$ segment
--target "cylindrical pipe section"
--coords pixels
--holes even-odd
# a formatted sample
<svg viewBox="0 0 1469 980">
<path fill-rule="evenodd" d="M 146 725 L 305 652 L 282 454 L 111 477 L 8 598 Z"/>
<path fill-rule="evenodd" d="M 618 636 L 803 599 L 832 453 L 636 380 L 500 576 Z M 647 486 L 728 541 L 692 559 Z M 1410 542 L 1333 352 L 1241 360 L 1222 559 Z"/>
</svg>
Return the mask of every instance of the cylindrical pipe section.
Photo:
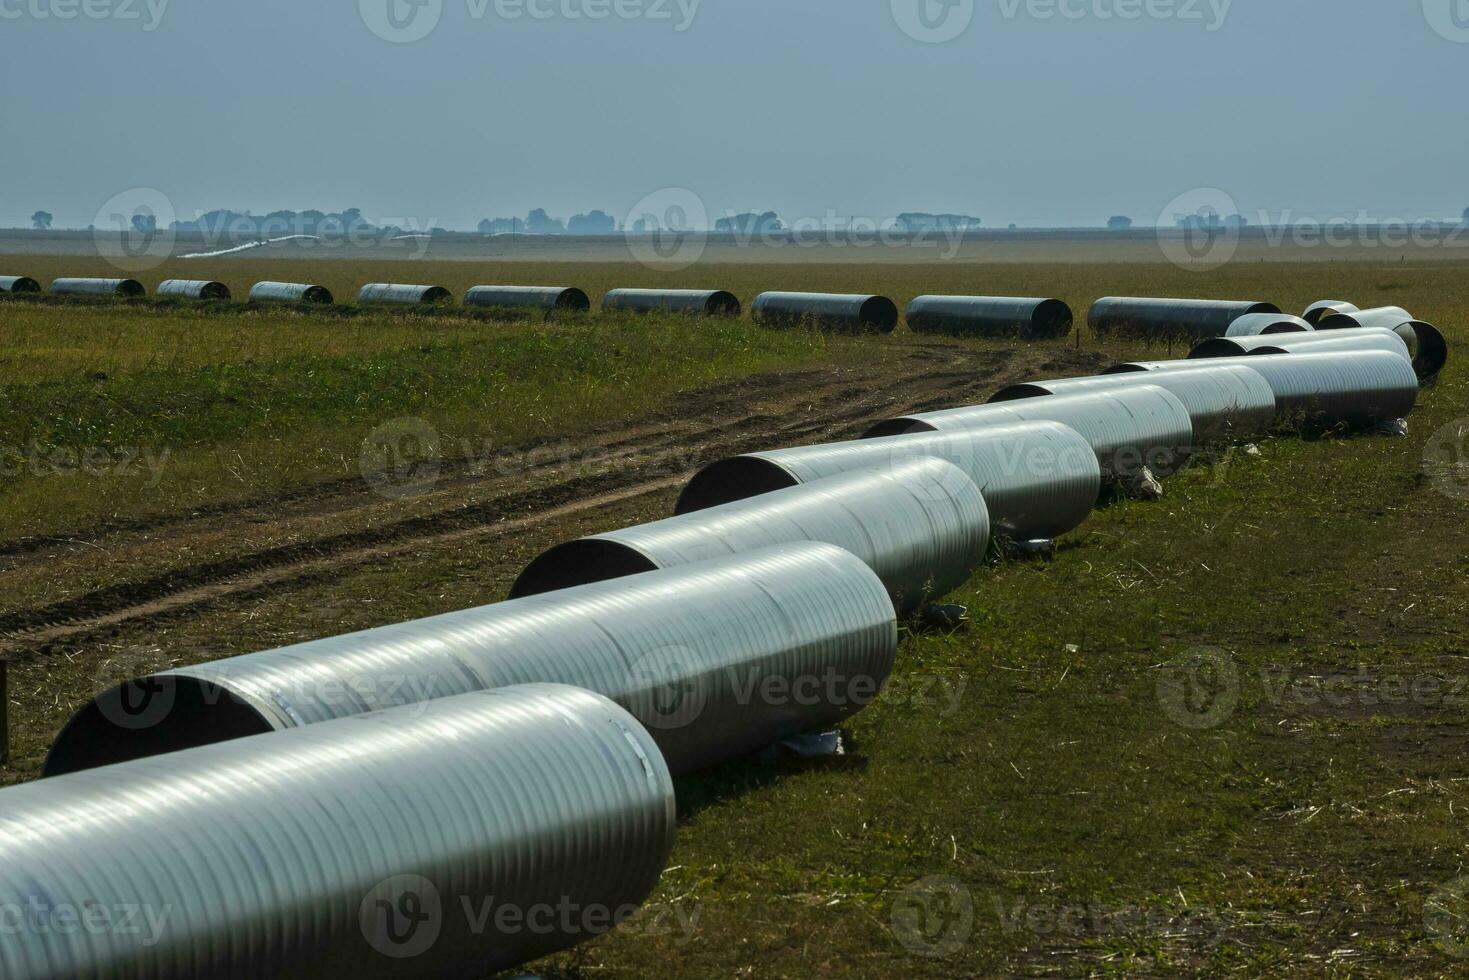
<svg viewBox="0 0 1469 980">
<path fill-rule="evenodd" d="M 1071 333 L 1074 315 L 1067 304 L 1057 299 L 1037 298 L 926 295 L 915 298 L 906 309 L 906 320 L 910 329 L 918 333 L 997 338 L 1045 339 L 1065 337 Z"/>
<path fill-rule="evenodd" d="M 261 281 L 251 287 L 248 298 L 251 303 L 331 304 L 334 300 L 332 293 L 325 287 L 313 284 Z"/>
<path fill-rule="evenodd" d="M 0 908 L 36 910 L 46 928 L 20 929 L 0 944 L 0 975 L 11 979 L 75 977 L 318 977 L 391 978 L 403 976 L 482 977 L 593 938 L 626 918 L 657 884 L 671 848 L 676 818 L 673 780 L 653 739 L 629 713 L 601 695 L 562 685 L 534 685 L 480 692 L 10 787 L 0 794 Z M 66 909 L 84 925 L 64 928 Z M 518 912 L 514 921 L 495 915 L 505 907 Z"/>
<path fill-rule="evenodd" d="M 1350 313 L 1357 312 L 1359 308 L 1353 304 L 1345 301 L 1335 300 L 1323 300 L 1312 304 L 1303 312 L 1302 318 L 1315 327 L 1324 316 L 1336 313 Z"/>
<path fill-rule="evenodd" d="M 890 333 L 895 329 L 899 316 L 896 303 L 884 296 L 791 292 L 765 292 L 756 297 L 751 307 L 752 318 L 766 326 L 796 326 L 808 323 L 823 330 L 854 333 L 869 332 Z"/>
<path fill-rule="evenodd" d="M 184 280 L 171 279 L 162 281 L 155 292 L 155 297 L 160 298 L 172 297 L 194 300 L 228 300 L 232 297 L 229 289 L 223 282 L 200 280 Z"/>
<path fill-rule="evenodd" d="M 372 283 L 363 286 L 359 291 L 357 301 L 359 305 L 405 305 L 409 306 L 428 305 L 448 305 L 453 300 L 450 292 L 442 286 L 406 284 Z"/>
<path fill-rule="evenodd" d="M 1381 328 L 1393 330 L 1407 343 L 1412 354 L 1413 366 L 1421 379 L 1436 377 L 1442 370 L 1448 358 L 1447 343 L 1441 332 L 1432 325 L 1416 319 L 1402 307 L 1383 307 L 1359 311 L 1334 313 L 1320 319 L 1318 330 L 1331 331 L 1346 329 Z"/>
<path fill-rule="evenodd" d="M 1101 486 L 1100 467 L 1088 441 L 1065 424 L 1045 421 L 997 425 L 980 429 L 918 433 L 886 439 L 868 439 L 753 453 L 716 462 L 698 472 L 682 492 L 675 512 L 685 514 L 850 472 L 893 463 L 909 457 L 936 457 L 960 467 L 981 490 L 995 534 L 1020 541 L 1058 537 L 1082 524 L 1096 505 Z"/>
<path fill-rule="evenodd" d="M 1304 319 L 1286 314 L 1261 314 L 1245 314 L 1231 323 L 1224 336 L 1239 337 L 1305 332 L 1312 332 L 1315 328 Z"/>
<path fill-rule="evenodd" d="M 923 431 L 949 431 L 983 428 L 1017 422 L 1050 420 L 1066 424 L 1082 435 L 1092 447 L 1106 479 L 1134 474 L 1141 465 L 1165 475 L 1179 466 L 1189 455 L 1195 439 L 1188 409 L 1176 395 L 1155 385 L 1144 384 L 1139 386 L 994 404 L 978 405 L 887 420 L 870 429 L 863 438 L 874 438 Z"/>
<path fill-rule="evenodd" d="M 1276 396 L 1278 424 L 1315 428 L 1341 426 L 1365 427 L 1382 421 L 1407 417 L 1415 405 L 1419 390 L 1418 379 L 1411 365 L 1397 353 L 1375 350 L 1360 350 L 1315 353 L 1307 349 L 1285 356 L 1255 356 L 1217 359 L 1214 363 L 1241 365 L 1257 371 L 1270 385 Z M 1151 374 L 1185 370 L 1197 360 L 1177 360 L 1120 365 L 1111 371 L 1145 371 Z"/>
<path fill-rule="evenodd" d="M 1163 372 L 1157 375 L 1121 374 L 1073 378 L 1013 385 L 1002 389 L 990 399 L 990 403 L 1009 402 L 1041 396 L 1056 397 L 1086 392 L 1125 389 L 1140 384 L 1152 384 L 1171 392 L 1186 406 L 1191 420 L 1195 439 L 1202 443 L 1254 437 L 1269 431 L 1276 417 L 1276 403 L 1273 390 L 1263 377 L 1250 368 L 1230 365 L 1214 366 L 1202 361 L 1201 370 L 1191 371 Z"/>
<path fill-rule="evenodd" d="M 1267 336 L 1212 338 L 1195 346 L 1188 356 L 1192 360 L 1245 356 L 1250 354 L 1321 353 L 1356 350 L 1380 350 L 1394 353 L 1411 363 L 1412 356 L 1407 343 L 1397 333 L 1383 329 L 1369 328 L 1350 331 L 1316 331 L 1311 333 Z"/>
<path fill-rule="evenodd" d="M 703 316 L 739 316 L 742 311 L 741 303 L 733 293 L 721 290 L 663 289 L 623 289 L 610 290 L 603 298 L 602 307 L 603 311 L 621 311 L 637 313 L 672 312 Z"/>
<path fill-rule="evenodd" d="M 880 578 L 857 556 L 827 543 L 794 543 L 290 646 L 154 675 L 105 691 L 75 715 L 53 745 L 44 772 L 53 776 L 270 731 L 278 731 L 485 689 L 540 682 L 570 684 L 610 697 L 646 725 L 675 773 L 704 769 L 800 733 L 832 728 L 870 703 L 891 672 L 899 639 L 893 605 Z M 785 692 L 808 691 L 798 698 L 761 696 L 762 684 Z"/>
<path fill-rule="evenodd" d="M 1161 339 L 1175 337 L 1200 339 L 1225 334 L 1231 323 L 1245 315 L 1260 313 L 1279 314 L 1281 310 L 1273 304 L 1253 301 L 1224 301 L 1189 299 L 1118 297 L 1105 297 L 1096 301 L 1089 311 L 1088 322 L 1094 332 L 1101 337 L 1114 335 L 1147 339 Z"/>
<path fill-rule="evenodd" d="M 1415 320 L 1412 314 L 1402 307 L 1388 306 L 1364 310 L 1334 311 L 1323 316 L 1319 320 L 1317 326 L 1319 330 L 1331 330 L 1376 327 L 1395 330 L 1402 324 Z"/>
<path fill-rule="evenodd" d="M 27 293 L 40 293 L 40 286 L 38 281 L 33 278 L 25 276 L 0 276 L 0 293 L 14 294 Z"/>
<path fill-rule="evenodd" d="M 483 309 L 526 309 L 541 310 L 548 313 L 558 311 L 584 312 L 590 309 L 590 300 L 584 291 L 573 287 L 506 286 L 482 285 L 469 288 L 464 297 L 464 306 Z"/>
<path fill-rule="evenodd" d="M 531 562 L 511 589 L 511 597 L 539 594 L 587 583 L 739 553 L 784 542 L 819 541 L 842 547 L 861 558 L 880 577 L 899 613 L 908 613 L 963 584 L 984 558 L 992 535 L 986 503 L 972 478 L 951 463 L 932 457 L 916 457 L 877 467 L 853 471 L 715 507 L 558 545 Z"/>
<path fill-rule="evenodd" d="M 51 283 L 49 292 L 54 295 L 80 295 L 113 296 L 128 298 L 141 298 L 147 293 L 141 282 L 131 279 L 80 278 L 57 278 Z"/>
</svg>

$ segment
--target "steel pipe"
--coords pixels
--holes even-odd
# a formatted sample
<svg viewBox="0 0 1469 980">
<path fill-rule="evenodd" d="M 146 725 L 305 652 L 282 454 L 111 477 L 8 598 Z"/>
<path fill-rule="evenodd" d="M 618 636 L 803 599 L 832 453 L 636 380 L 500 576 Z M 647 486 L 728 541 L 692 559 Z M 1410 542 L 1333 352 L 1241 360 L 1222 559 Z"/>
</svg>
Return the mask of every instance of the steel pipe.
<svg viewBox="0 0 1469 980">
<path fill-rule="evenodd" d="M 39 283 L 35 279 L 25 276 L 0 276 L 0 293 L 14 294 L 25 293 L 40 293 Z"/>
<path fill-rule="evenodd" d="M 1239 357 L 1252 354 L 1323 353 L 1357 350 L 1380 350 L 1394 353 L 1411 363 L 1412 355 L 1406 342 L 1396 333 L 1387 329 L 1366 328 L 1352 331 L 1317 331 L 1307 334 L 1242 337 L 1213 338 L 1196 345 L 1187 357 L 1192 360 L 1226 357 Z"/>
<path fill-rule="evenodd" d="M 471 287 L 464 296 L 464 306 L 469 307 L 493 309 L 539 309 L 548 313 L 557 311 L 583 312 L 590 309 L 590 300 L 582 290 L 571 287 L 503 286 L 482 285 Z"/>
<path fill-rule="evenodd" d="M 1205 361 L 1200 370 L 1165 372 L 1155 375 L 1123 374 L 1073 378 L 1013 385 L 1000 390 L 990 400 L 991 404 L 1038 397 L 1052 397 L 1129 388 L 1139 384 L 1154 384 L 1176 395 L 1189 412 L 1195 438 L 1199 443 L 1258 436 L 1271 428 L 1276 416 L 1276 403 L 1273 390 L 1263 377 L 1249 367 L 1208 365 Z"/>
<path fill-rule="evenodd" d="M 982 491 L 995 534 L 1019 541 L 1058 537 L 1082 524 L 1096 505 L 1101 486 L 1101 470 L 1089 443 L 1078 432 L 1060 423 L 1043 421 L 998 425 L 970 430 L 919 433 L 887 439 L 867 439 L 753 453 L 716 462 L 698 472 L 682 492 L 675 513 L 686 514 L 853 471 L 897 462 L 910 457 L 937 457 L 961 468 Z"/>
<path fill-rule="evenodd" d="M 168 279 L 159 284 L 155 292 L 155 297 L 160 298 L 173 297 L 194 300 L 228 300 L 232 297 L 229 289 L 224 283 L 213 281 Z"/>
<path fill-rule="evenodd" d="M 752 318 L 765 326 L 794 326 L 809 323 L 823 330 L 854 333 L 867 332 L 891 333 L 895 328 L 900 314 L 893 301 L 883 296 L 784 292 L 765 292 L 756 297 L 751 307 Z"/>
<path fill-rule="evenodd" d="M 1069 306 L 1059 299 L 934 295 L 916 297 L 907 308 L 906 321 L 913 332 L 996 338 L 1046 339 L 1064 337 L 1070 334 L 1073 323 L 1073 314 Z"/>
<path fill-rule="evenodd" d="M 1233 322 L 1243 316 L 1257 313 L 1280 314 L 1280 309 L 1273 304 L 1253 301 L 1222 301 L 1187 299 L 1116 297 L 1105 297 L 1093 303 L 1088 315 L 1089 326 L 1100 337 L 1115 335 L 1148 339 L 1161 339 L 1173 337 L 1202 338 L 1224 334 Z"/>
<path fill-rule="evenodd" d="M 1258 372 L 1271 386 L 1277 401 L 1277 423 L 1309 427 L 1368 426 L 1381 421 L 1406 417 L 1415 406 L 1419 388 L 1418 379 L 1411 365 L 1398 354 L 1379 350 L 1357 350 L 1325 353 L 1296 352 L 1288 356 L 1252 356 L 1217 359 L 1215 363 L 1244 365 Z M 1186 370 L 1198 361 L 1186 360 L 1136 362 L 1109 368 L 1109 373 L 1146 371 L 1150 373 Z"/>
<path fill-rule="evenodd" d="M 614 289 L 605 294 L 602 304 L 603 311 L 622 311 L 638 313 L 671 312 L 708 316 L 739 316 L 742 311 L 741 303 L 733 293 L 721 290 L 662 289 Z"/>
<path fill-rule="evenodd" d="M 1413 365 L 1421 379 L 1433 378 L 1441 372 L 1448 358 L 1447 343 L 1441 332 L 1431 324 L 1416 319 L 1402 307 L 1382 307 L 1367 310 L 1334 313 L 1322 318 L 1317 329 L 1324 331 L 1375 327 L 1393 330 L 1407 343 L 1412 354 Z"/>
<path fill-rule="evenodd" d="M 1144 465 L 1161 474 L 1182 464 L 1190 453 L 1195 439 L 1188 409 L 1177 396 L 1157 386 L 1146 384 L 1136 387 L 973 406 L 908 416 L 882 422 L 868 431 L 863 438 L 874 438 L 924 431 L 950 431 L 983 428 L 1017 422 L 1050 420 L 1070 426 L 1086 439 L 1096 455 L 1104 478 L 1128 476 Z"/>
<path fill-rule="evenodd" d="M 289 303 L 312 304 L 331 304 L 334 300 L 332 293 L 323 286 L 312 284 L 261 281 L 251 287 L 248 298 L 251 303 Z"/>
<path fill-rule="evenodd" d="M 440 286 L 403 284 L 373 283 L 362 286 L 359 291 L 357 301 L 359 305 L 446 305 L 452 301 L 452 296 L 448 290 Z"/>
<path fill-rule="evenodd" d="M 1224 336 L 1237 337 L 1280 334 L 1285 333 L 1313 332 L 1315 328 L 1303 318 L 1282 314 L 1257 313 L 1244 315 L 1231 323 Z"/>
<path fill-rule="evenodd" d="M 56 295 L 87 295 L 118 296 L 126 298 L 138 298 L 146 295 L 146 290 L 138 280 L 129 279 L 77 278 L 57 278 L 51 283 L 49 293 Z"/>
<path fill-rule="evenodd" d="M 675 827 L 674 785 L 654 740 L 625 710 L 593 692 L 555 685 L 537 685 L 480 692 L 0 789 L 0 909 L 32 910 L 44 927 L 17 929 L 0 944 L 0 975 L 10 980 L 73 977 L 319 977 L 484 976 L 583 942 L 614 927 L 648 896 L 664 869 Z M 494 914 L 508 907 L 522 917 L 512 922 Z"/>
<path fill-rule="evenodd" d="M 899 613 L 908 613 L 963 584 L 982 561 L 990 543 L 991 529 L 987 506 L 973 480 L 955 465 L 933 457 L 916 457 L 886 465 L 843 473 L 813 482 L 655 522 L 564 543 L 539 556 L 522 573 L 510 591 L 512 597 L 539 594 L 586 583 L 738 553 L 782 542 L 817 541 L 837 545 L 857 555 L 878 574 Z"/>
<path fill-rule="evenodd" d="M 870 703 L 892 669 L 898 639 L 893 605 L 880 579 L 858 557 L 827 543 L 797 543 L 735 554 L 701 562 L 164 672 L 105 691 L 76 714 L 56 739 L 43 774 L 58 775 L 264 732 L 279 731 L 483 689 L 542 682 L 571 684 L 611 697 L 648 727 L 675 773 L 710 767 L 794 735 L 835 726 Z M 759 696 L 764 689 L 792 692 L 815 688 L 798 699 Z"/>
<path fill-rule="evenodd" d="M 1359 308 L 1349 302 L 1337 300 L 1323 300 L 1312 304 L 1303 312 L 1302 318 L 1315 327 L 1323 317 L 1335 313 L 1348 313 L 1357 312 Z"/>
</svg>

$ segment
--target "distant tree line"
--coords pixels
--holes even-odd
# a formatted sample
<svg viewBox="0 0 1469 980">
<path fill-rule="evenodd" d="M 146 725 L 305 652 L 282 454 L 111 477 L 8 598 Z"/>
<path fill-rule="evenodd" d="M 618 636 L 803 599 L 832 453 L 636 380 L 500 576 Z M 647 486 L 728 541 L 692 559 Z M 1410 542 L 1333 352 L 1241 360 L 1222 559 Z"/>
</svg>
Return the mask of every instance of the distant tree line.
<svg viewBox="0 0 1469 980">
<path fill-rule="evenodd" d="M 487 218 L 479 222 L 478 231 L 484 235 L 515 234 L 550 235 L 577 235 L 586 236 L 615 234 L 618 230 L 618 221 L 601 210 L 593 210 L 587 213 L 574 215 L 566 220 L 550 217 L 544 209 L 533 209 L 525 218 Z"/>
</svg>

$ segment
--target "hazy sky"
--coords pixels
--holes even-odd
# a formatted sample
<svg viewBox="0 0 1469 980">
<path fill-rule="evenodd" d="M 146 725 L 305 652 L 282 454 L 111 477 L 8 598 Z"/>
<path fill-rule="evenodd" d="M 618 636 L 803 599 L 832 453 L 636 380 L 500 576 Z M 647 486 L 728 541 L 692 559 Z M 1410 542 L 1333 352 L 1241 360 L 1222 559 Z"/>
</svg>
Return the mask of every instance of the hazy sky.
<svg viewBox="0 0 1469 980">
<path fill-rule="evenodd" d="M 110 196 L 142 186 L 160 191 L 183 218 L 217 206 L 253 210 L 360 207 L 368 217 L 469 228 L 480 218 L 545 207 L 555 216 L 599 208 L 624 218 L 639 200 L 668 187 L 690 188 L 714 218 L 732 209 L 775 209 L 788 219 L 834 213 L 884 219 L 904 210 L 948 210 L 980 215 L 987 226 L 1099 224 L 1119 212 L 1151 225 L 1174 197 L 1199 187 L 1221 188 L 1247 216 L 1290 209 L 1298 216 L 1384 219 L 1458 216 L 1469 200 L 1469 0 L 414 0 L 169 0 L 0 0 L 0 80 L 8 122 L 0 151 L 0 225 L 24 224 L 38 207 L 53 211 L 60 226 L 87 226 Z M 423 32 L 413 44 L 383 40 Z"/>
</svg>

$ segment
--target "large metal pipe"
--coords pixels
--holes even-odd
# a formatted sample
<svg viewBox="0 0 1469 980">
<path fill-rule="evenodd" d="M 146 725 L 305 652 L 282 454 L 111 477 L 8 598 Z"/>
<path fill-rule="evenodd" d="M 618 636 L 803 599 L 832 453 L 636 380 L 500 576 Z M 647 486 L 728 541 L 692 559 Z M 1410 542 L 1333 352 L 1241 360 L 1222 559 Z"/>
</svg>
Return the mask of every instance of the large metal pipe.
<svg viewBox="0 0 1469 980">
<path fill-rule="evenodd" d="M 915 297 L 906 310 L 906 321 L 913 332 L 995 338 L 1048 339 L 1068 336 L 1073 326 L 1073 313 L 1067 304 L 1059 299 L 936 295 Z"/>
<path fill-rule="evenodd" d="M 1273 390 L 1263 377 L 1250 368 L 1232 365 L 1216 366 L 1202 362 L 1202 370 L 1165 372 L 1155 375 L 1123 374 L 1072 378 L 1012 385 L 1002 389 L 990 399 L 990 403 L 1007 402 L 1042 396 L 1056 397 L 1093 391 L 1119 390 L 1140 384 L 1154 384 L 1176 395 L 1188 410 L 1196 441 L 1202 443 L 1258 436 L 1270 429 L 1276 417 L 1276 403 Z"/>
<path fill-rule="evenodd" d="M 1445 366 L 1448 356 L 1446 341 L 1441 332 L 1431 324 L 1418 320 L 1401 307 L 1381 307 L 1367 310 L 1333 313 L 1319 320 L 1318 329 L 1324 331 L 1377 327 L 1393 330 L 1409 345 L 1414 367 L 1420 378 L 1427 379 L 1437 376 Z"/>
<path fill-rule="evenodd" d="M 514 598 L 748 551 L 782 542 L 817 541 L 837 545 L 857 555 L 878 574 L 899 613 L 907 613 L 965 583 L 984 558 L 992 536 L 986 503 L 972 478 L 954 465 L 934 457 L 916 457 L 877 467 L 853 471 L 707 509 L 561 544 L 538 557 L 521 574 L 509 593 Z"/>
<path fill-rule="evenodd" d="M 1346 301 L 1334 300 L 1322 300 L 1312 304 L 1302 313 L 1302 318 L 1315 327 L 1324 316 L 1340 312 L 1349 313 L 1358 311 L 1358 307 Z"/>
<path fill-rule="evenodd" d="M 52 281 L 49 292 L 55 295 L 85 295 L 118 296 L 126 298 L 137 298 L 145 296 L 146 290 L 140 282 L 130 279 L 77 278 L 59 278 Z"/>
<path fill-rule="evenodd" d="M 963 470 L 982 491 L 995 534 L 1021 541 L 1057 537 L 1079 526 L 1091 514 L 1100 493 L 1102 472 L 1088 441 L 1065 424 L 1044 421 L 997 425 L 980 429 L 918 433 L 886 439 L 867 439 L 753 453 L 719 461 L 700 470 L 682 492 L 675 511 L 685 514 L 858 470 L 885 465 L 913 456 L 942 458 Z"/>
<path fill-rule="evenodd" d="M 359 305 L 446 305 L 452 301 L 452 296 L 445 287 L 429 285 L 377 283 L 365 284 L 359 291 L 357 301 Z"/>
<path fill-rule="evenodd" d="M 1164 474 L 1181 464 L 1190 453 L 1195 439 L 1188 409 L 1176 395 L 1159 387 L 1145 384 L 1140 386 L 995 404 L 977 405 L 936 412 L 911 415 L 882 422 L 870 429 L 863 438 L 875 438 L 915 432 L 965 430 L 1026 421 L 1056 421 L 1072 427 L 1086 439 L 1097 457 L 1105 478 L 1130 476 L 1142 465 Z"/>
<path fill-rule="evenodd" d="M 1412 356 L 1407 343 L 1394 331 L 1373 328 L 1349 331 L 1317 331 L 1307 334 L 1243 337 L 1210 338 L 1195 346 L 1188 356 L 1192 360 L 1242 356 L 1254 354 L 1279 354 L 1303 352 L 1322 353 L 1357 350 L 1380 350 L 1394 353 L 1411 363 Z"/>
<path fill-rule="evenodd" d="M 765 292 L 756 297 L 751 307 L 752 318 L 765 326 L 795 326 L 808 323 L 824 330 L 853 333 L 868 332 L 890 333 L 895 329 L 899 316 L 896 303 L 884 296 L 788 292 Z"/>
<path fill-rule="evenodd" d="M 1253 356 L 1218 359 L 1215 363 L 1244 365 L 1258 372 L 1269 383 L 1277 398 L 1277 423 L 1314 427 L 1343 425 L 1366 426 L 1382 421 L 1406 417 L 1415 406 L 1420 384 L 1412 366 L 1396 353 L 1373 350 L 1357 350 L 1326 353 L 1297 352 L 1287 356 Z M 1151 374 L 1188 369 L 1198 361 L 1186 360 L 1135 362 L 1110 368 L 1108 373 L 1147 371 Z"/>
<path fill-rule="evenodd" d="M 1224 335 L 1230 337 L 1239 337 L 1315 331 L 1314 327 L 1304 319 L 1286 314 L 1253 313 L 1244 315 L 1231 323 Z"/>
<path fill-rule="evenodd" d="M 881 581 L 858 557 L 827 543 L 795 543 L 387 626 L 165 672 L 105 691 L 73 716 L 53 745 L 43 773 L 57 775 L 255 734 L 287 729 L 484 689 L 536 682 L 566 683 L 613 698 L 648 727 L 675 773 L 707 768 L 802 732 L 829 729 L 869 704 L 892 669 L 898 638 L 893 606 Z M 763 696 L 774 689 L 803 692 L 798 700 Z"/>
<path fill-rule="evenodd" d="M 25 293 L 37 293 L 41 291 L 38 281 L 30 277 L 24 276 L 0 276 L 0 293 L 14 294 Z"/>
<path fill-rule="evenodd" d="M 1245 315 L 1259 313 L 1280 314 L 1280 309 L 1273 304 L 1253 301 L 1226 301 L 1161 298 L 1105 297 L 1093 303 L 1088 315 L 1088 322 L 1094 332 L 1101 337 L 1112 335 L 1150 339 L 1162 339 L 1176 337 L 1200 339 L 1224 334 L 1232 322 Z"/>
<path fill-rule="evenodd" d="M 248 298 L 251 303 L 289 303 L 312 304 L 331 304 L 334 298 L 330 290 L 320 285 L 269 281 L 261 281 L 251 287 Z"/>
<path fill-rule="evenodd" d="M 0 908 L 33 919 L 0 942 L 0 975 L 12 980 L 48 978 L 347 977 L 479 977 L 576 945 L 614 927 L 648 896 L 664 869 L 675 827 L 674 785 L 656 743 L 629 713 L 600 695 L 571 687 L 538 685 L 480 692 L 0 789 Z"/>
<path fill-rule="evenodd" d="M 610 290 L 603 298 L 602 307 L 603 311 L 622 311 L 638 313 L 673 312 L 706 316 L 739 316 L 742 311 L 741 303 L 733 293 L 722 290 L 666 289 L 623 289 Z"/>
<path fill-rule="evenodd" d="M 159 284 L 155 292 L 155 297 L 160 298 L 173 297 L 194 300 L 228 300 L 232 297 L 229 288 L 223 283 L 215 281 L 168 279 Z"/>
<path fill-rule="evenodd" d="M 559 311 L 582 312 L 590 310 L 590 300 L 584 291 L 573 287 L 505 286 L 482 285 L 469 288 L 464 297 L 464 306 L 489 309 L 535 309 L 550 312 Z"/>
</svg>

